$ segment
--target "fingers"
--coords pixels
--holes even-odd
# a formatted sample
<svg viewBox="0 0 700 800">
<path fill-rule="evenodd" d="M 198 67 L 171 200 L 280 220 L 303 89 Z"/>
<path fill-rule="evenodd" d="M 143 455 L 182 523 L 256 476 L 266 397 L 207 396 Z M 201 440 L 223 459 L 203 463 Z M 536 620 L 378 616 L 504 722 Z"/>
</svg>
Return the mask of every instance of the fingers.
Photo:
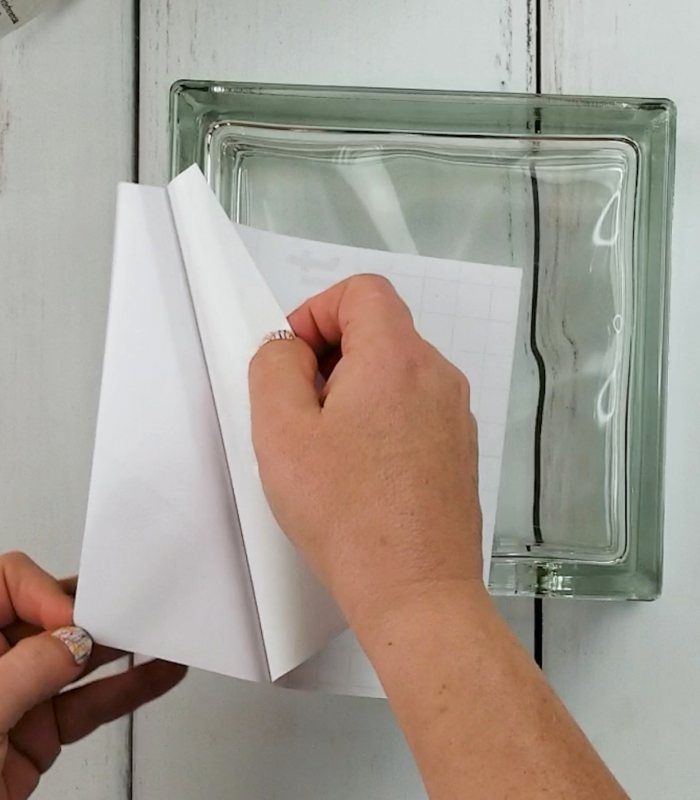
<svg viewBox="0 0 700 800">
<path fill-rule="evenodd" d="M 251 362 L 249 374 L 253 435 L 254 442 L 259 455 L 265 437 L 273 431 L 294 429 L 319 414 L 321 406 L 316 381 L 320 358 L 323 374 L 327 377 L 339 359 L 339 344 L 344 357 L 354 350 L 364 347 L 370 353 L 379 343 L 402 342 L 410 335 L 416 336 L 409 310 L 386 279 L 372 275 L 361 275 L 350 278 L 311 298 L 290 316 L 290 321 L 299 338 L 292 341 L 284 340 L 270 342 L 261 347 Z"/>
<path fill-rule="evenodd" d="M 10 792 L 7 796 L 8 800 L 23 800 L 31 795 L 39 784 L 40 774 L 30 759 L 24 754 L 13 747 L 9 747 L 2 769 L 4 786 L 0 788 L 8 787 Z M 0 796 L 5 797 L 1 791 Z"/>
<path fill-rule="evenodd" d="M 114 720 L 161 696 L 182 680 L 186 673 L 186 667 L 161 661 L 152 661 L 115 676 L 108 677 L 66 692 L 55 698 L 54 705 L 61 743 L 68 744 L 84 737 L 101 725 Z"/>
<path fill-rule="evenodd" d="M 39 774 L 45 773 L 53 764 L 60 754 L 61 750 L 61 745 L 51 702 L 47 701 L 33 708 L 25 714 L 9 733 L 10 743 L 14 749 L 29 760 Z"/>
<path fill-rule="evenodd" d="M 59 584 L 64 592 L 70 596 L 74 598 L 76 594 L 78 577 L 76 576 L 72 576 L 67 578 L 59 579 Z"/>
<path fill-rule="evenodd" d="M 63 590 L 57 581 L 22 553 L 11 553 L 0 556 L 0 629 L 19 619 L 49 630 L 72 624 L 72 600 Z"/>
<path fill-rule="evenodd" d="M 60 753 L 62 743 L 57 716 L 56 697 L 51 700 L 35 706 L 25 714 L 10 732 L 10 741 L 15 750 L 28 759 L 34 766 L 36 771 L 41 774 L 45 773 L 52 765 Z M 98 653 L 98 661 L 104 663 L 117 657 L 123 657 L 123 653 L 107 648 L 95 647 L 87 666 L 80 678 L 84 678 L 99 665 L 94 656 Z M 101 658 L 98 651 L 103 651 Z"/>
<path fill-rule="evenodd" d="M 344 356 L 356 347 L 371 346 L 378 341 L 403 339 L 407 334 L 416 335 L 410 312 L 389 281 L 377 275 L 358 275 L 347 279 L 312 297 L 290 315 L 289 320 L 296 334 L 306 342 L 319 355 L 329 347 L 340 344 Z"/>
<path fill-rule="evenodd" d="M 0 658 L 0 686 L 4 688 L 0 698 L 0 732 L 7 733 L 28 710 L 56 694 L 67 685 L 77 679 L 82 672 L 92 650 L 92 641 L 86 632 L 77 627 L 63 627 L 51 634 L 45 633 L 24 639 Z"/>
<path fill-rule="evenodd" d="M 315 382 L 317 371 L 317 362 L 314 353 L 303 341 L 298 339 L 289 341 L 273 341 L 262 346 L 251 362 L 249 370 L 249 384 L 253 443 L 260 459 L 267 437 L 281 430 L 295 430 L 318 415 L 321 408 Z"/>
<path fill-rule="evenodd" d="M 120 650 L 100 645 L 95 645 L 84 669 L 80 676 L 81 679 L 87 676 L 100 667 L 112 662 L 129 654 Z M 0 640 L 0 655 L 23 639 L 43 633 L 43 629 L 23 622 L 16 622 L 3 630 L 2 634 L 7 645 L 4 649 Z"/>
</svg>

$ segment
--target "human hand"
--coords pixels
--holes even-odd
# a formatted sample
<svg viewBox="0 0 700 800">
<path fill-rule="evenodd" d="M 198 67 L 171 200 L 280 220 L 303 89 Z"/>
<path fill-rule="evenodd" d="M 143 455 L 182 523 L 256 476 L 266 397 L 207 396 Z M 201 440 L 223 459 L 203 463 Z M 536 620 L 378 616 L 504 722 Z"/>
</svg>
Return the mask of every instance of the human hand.
<svg viewBox="0 0 700 800">
<path fill-rule="evenodd" d="M 482 581 L 475 422 L 468 410 L 468 385 L 464 376 L 417 335 L 408 310 L 386 280 L 358 275 L 308 300 L 289 317 L 298 339 L 267 342 L 258 352 L 249 367 L 253 438 L 266 495 L 278 521 L 335 596 L 382 681 L 389 700 L 414 755 L 430 798 L 521 797 L 624 798 L 622 791 L 491 603 Z M 327 381 L 317 390 L 317 369 Z"/>
<path fill-rule="evenodd" d="M 185 675 L 185 669 L 177 665 L 155 661 L 130 669 L 126 672 L 61 692 L 65 687 L 99 667 L 124 655 L 119 651 L 94 645 L 87 633 L 72 625 L 74 580 L 58 582 L 22 553 L 0 555 L 0 775 L 0 800 L 25 800 L 35 789 L 42 774 L 53 764 L 63 745 L 81 739 L 102 724 L 128 713 L 172 688 Z"/>
<path fill-rule="evenodd" d="M 480 536 L 481 521 L 477 489 L 477 449 L 475 421 L 469 412 L 469 389 L 465 376 L 416 333 L 409 311 L 388 281 L 373 275 L 355 276 L 308 300 L 289 317 L 298 339 L 266 343 L 253 358 L 250 370 L 253 439 L 265 492 L 278 522 L 338 600 L 349 621 L 383 613 L 406 594 L 434 591 L 436 584 L 468 583 L 483 593 Z M 318 368 L 327 379 L 319 392 L 315 383 Z"/>
</svg>

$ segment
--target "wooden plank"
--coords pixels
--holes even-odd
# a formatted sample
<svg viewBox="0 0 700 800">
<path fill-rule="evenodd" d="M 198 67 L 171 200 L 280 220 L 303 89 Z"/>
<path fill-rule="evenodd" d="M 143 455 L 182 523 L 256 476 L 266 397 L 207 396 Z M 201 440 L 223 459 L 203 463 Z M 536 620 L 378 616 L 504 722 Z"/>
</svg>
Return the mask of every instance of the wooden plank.
<svg viewBox="0 0 700 800">
<path fill-rule="evenodd" d="M 67 3 L 0 40 L 0 372 L 3 381 L 0 396 L 0 551 L 23 549 L 55 574 L 73 574 L 77 568 L 88 484 L 101 363 L 109 273 L 115 182 L 131 176 L 133 157 L 133 20 L 131 4 L 93 0 Z M 105 727 L 85 742 L 69 747 L 42 783 L 36 797 L 54 800 L 58 797 L 92 800 L 126 800 L 129 780 L 128 720 Z"/>
<path fill-rule="evenodd" d="M 661 5 L 630 3 L 625 0 L 549 0 L 543 3 L 543 90 L 551 92 L 669 96 L 678 103 L 679 115 L 671 309 L 666 472 L 666 526 L 663 598 L 651 604 L 602 604 L 591 602 L 547 602 L 544 611 L 544 662 L 547 675 L 630 794 L 636 798 L 697 797 L 700 774 L 697 758 L 697 721 L 700 711 L 700 630 L 697 608 L 700 603 L 700 539 L 697 534 L 700 500 L 695 483 L 700 436 L 697 398 L 700 392 L 700 354 L 697 331 L 697 300 L 700 296 L 700 274 L 696 264 L 700 243 L 700 192 L 696 181 L 700 171 L 700 88 L 697 82 L 697 54 L 694 45 L 700 31 L 700 7 L 685 0 L 671 0 Z"/>
<path fill-rule="evenodd" d="M 323 84 L 523 91 L 529 87 L 532 74 L 525 5 L 507 0 L 488 3 L 443 0 L 438 12 L 429 4 L 391 0 L 385 2 L 323 3 L 305 0 L 292 4 L 269 0 L 250 3 L 207 0 L 190 5 L 159 0 L 142 5 L 141 36 L 140 172 L 142 182 L 160 184 L 168 179 L 168 88 L 175 79 L 185 78 Z M 419 798 L 425 795 L 400 735 L 384 702 L 322 696 L 244 685 L 217 676 L 195 673 L 171 696 L 135 716 L 134 795 L 137 800 L 188 800 L 195 795 L 215 799 L 283 797 L 290 800 L 312 797 L 355 798 Z M 530 645 L 532 637 L 532 602 L 520 601 L 500 603 L 520 636 Z"/>
<path fill-rule="evenodd" d="M 140 181 L 160 184 L 168 178 L 168 90 L 171 83 L 179 78 L 343 85 L 525 91 L 531 78 L 525 5 L 511 0 L 495 0 L 486 6 L 473 0 L 444 0 L 437 11 L 430 4 L 392 0 L 376 3 L 365 0 L 349 3 L 319 3 L 314 0 L 301 0 L 292 6 L 280 0 L 258 0 L 254 3 L 207 0 L 189 4 L 159 1 L 143 4 L 141 34 L 141 102 Z"/>
</svg>

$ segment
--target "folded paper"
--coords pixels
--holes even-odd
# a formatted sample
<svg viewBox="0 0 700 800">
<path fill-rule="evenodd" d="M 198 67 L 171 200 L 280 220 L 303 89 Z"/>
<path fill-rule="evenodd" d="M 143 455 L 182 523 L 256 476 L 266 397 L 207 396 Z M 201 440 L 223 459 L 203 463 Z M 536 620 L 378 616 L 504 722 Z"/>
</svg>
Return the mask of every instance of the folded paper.
<svg viewBox="0 0 700 800">
<path fill-rule="evenodd" d="M 124 184 L 119 187 L 110 307 L 98 421 L 75 617 L 101 643 L 250 680 L 278 680 L 286 685 L 372 695 L 382 694 L 377 678 L 349 631 L 338 636 L 344 625 L 337 608 L 277 526 L 262 492 L 251 442 L 247 376 L 248 361 L 267 332 L 287 328 L 285 313 L 306 297 L 353 273 L 377 272 L 388 276 L 411 308 L 419 331 L 470 375 L 473 405 L 480 429 L 480 478 L 484 523 L 485 580 L 488 576 L 520 290 L 519 269 L 376 251 L 298 239 L 236 225 L 229 220 L 196 166 L 182 173 L 165 189 Z"/>
</svg>

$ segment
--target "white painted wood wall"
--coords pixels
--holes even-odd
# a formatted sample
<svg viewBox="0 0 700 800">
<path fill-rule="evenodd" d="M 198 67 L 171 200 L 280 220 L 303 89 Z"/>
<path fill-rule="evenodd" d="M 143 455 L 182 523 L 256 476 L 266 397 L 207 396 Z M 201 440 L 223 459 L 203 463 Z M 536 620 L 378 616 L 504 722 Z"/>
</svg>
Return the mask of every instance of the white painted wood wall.
<svg viewBox="0 0 700 800">
<path fill-rule="evenodd" d="M 181 77 L 352 85 L 534 91 L 538 64 L 535 0 L 342 1 L 302 0 L 142 0 L 71 0 L 0 42 L 0 551 L 20 547 L 59 574 L 75 570 L 86 498 L 104 331 L 115 182 L 122 178 L 161 183 L 167 178 L 167 107 L 169 83 Z M 700 797 L 697 720 L 700 715 L 700 538 L 697 534 L 700 494 L 693 484 L 700 445 L 700 349 L 695 326 L 700 292 L 699 248 L 700 86 L 697 81 L 700 7 L 685 0 L 541 0 L 541 82 L 543 92 L 669 95 L 679 103 L 678 170 L 674 244 L 667 475 L 667 534 L 664 596 L 648 605 L 552 601 L 544 607 L 544 664 L 548 676 L 634 798 Z M 188 800 L 415 799 L 425 796 L 399 733 L 382 703 L 274 691 L 196 672 L 173 695 L 135 716 L 132 739 L 127 720 L 112 724 L 88 741 L 69 749 L 37 794 L 45 800 Z M 523 640 L 531 641 L 532 602 L 511 600 L 502 606 Z"/>
</svg>

